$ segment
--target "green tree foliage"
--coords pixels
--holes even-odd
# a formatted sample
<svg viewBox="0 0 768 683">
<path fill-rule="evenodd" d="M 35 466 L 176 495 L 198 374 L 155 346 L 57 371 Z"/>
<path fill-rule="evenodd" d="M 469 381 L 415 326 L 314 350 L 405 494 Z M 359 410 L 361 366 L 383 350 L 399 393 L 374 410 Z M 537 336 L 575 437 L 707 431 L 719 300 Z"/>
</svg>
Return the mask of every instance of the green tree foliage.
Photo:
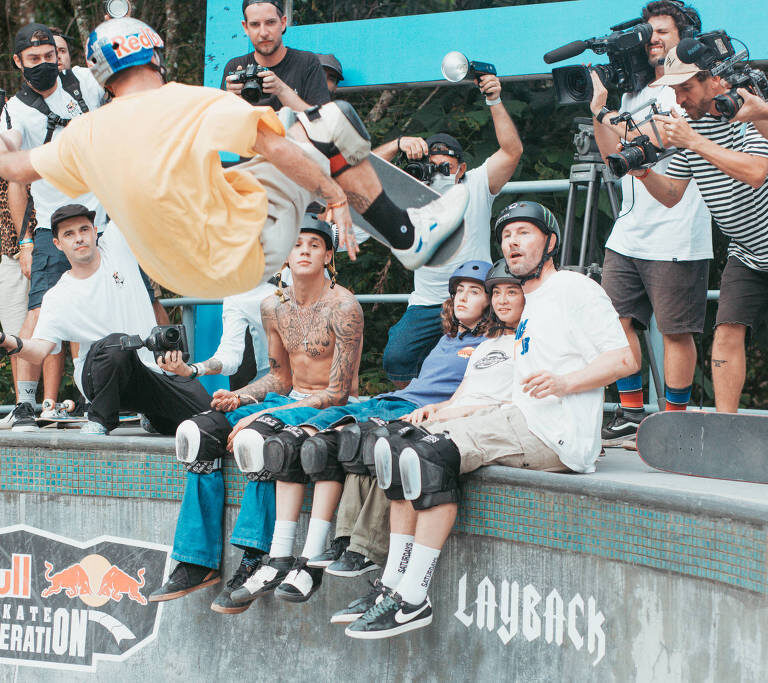
<svg viewBox="0 0 768 683">
<path fill-rule="evenodd" d="M 344 93 L 366 120 L 375 146 L 402 134 L 424 136 L 443 130 L 460 139 L 466 150 L 470 168 L 481 164 L 497 147 L 490 115 L 478 90 L 469 84 L 449 85 Z M 502 96 L 523 138 L 525 152 L 513 180 L 567 179 L 573 159 L 573 117 L 589 115 L 586 107 L 556 108 L 550 81 L 505 82 Z M 181 82 L 201 83 L 203 75 L 205 0 L 136 0 L 136 14 L 164 34 L 172 56 L 170 71 Z M 293 0 L 293 22 L 303 24 L 365 19 L 412 14 L 532 4 L 514 0 Z M 411 291 L 413 277 L 379 244 L 371 240 L 364 244 L 356 264 L 350 263 L 345 254 L 338 257 L 339 281 L 357 293 L 402 293 Z M 6 51 L 21 18 L 31 6 L 36 20 L 61 26 L 71 35 L 78 36 L 77 26 L 93 26 L 101 20 L 102 2 L 71 0 L 9 0 L 5 24 L 0 26 L 0 45 Z M 381 360 L 389 329 L 403 313 L 404 305 L 366 305 L 365 341 L 360 376 L 360 393 L 372 394 L 391 388 L 381 369 Z M 748 352 L 749 362 L 743 405 L 768 407 L 768 360 L 761 334 L 756 334 Z M 715 305 L 710 303 L 697 376 L 706 403 L 712 403 L 709 361 Z M 716 258 L 710 270 L 710 288 L 717 289 L 725 257 L 725 239 L 715 230 Z M 18 87 L 18 73 L 12 69 L 7 52 L 0 56 L 0 86 L 13 93 Z M 602 247 L 612 224 L 607 199 L 603 196 L 600 203 L 598 242 Z M 560 218 L 565 216 L 566 196 L 562 193 L 534 197 L 554 209 Z M 9 369 L 0 370 L 0 399 L 11 402 Z M 504 194 L 495 201 L 494 215 L 514 197 Z M 576 226 L 582 225 L 583 197 L 577 206 Z M 82 51 L 75 48 L 75 63 L 82 63 Z M 595 34 L 608 27 L 595 26 Z M 599 250 L 593 257 L 601 261 Z M 290 45 L 290 30 L 285 39 Z M 500 255 L 494 244 L 494 256 Z"/>
</svg>

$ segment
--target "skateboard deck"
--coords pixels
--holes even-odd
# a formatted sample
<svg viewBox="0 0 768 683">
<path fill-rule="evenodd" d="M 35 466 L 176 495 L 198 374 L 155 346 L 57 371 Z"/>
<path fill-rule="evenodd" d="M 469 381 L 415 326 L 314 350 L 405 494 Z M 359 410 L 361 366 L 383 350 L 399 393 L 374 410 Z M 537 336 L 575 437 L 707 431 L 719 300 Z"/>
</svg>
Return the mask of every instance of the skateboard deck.
<svg viewBox="0 0 768 683">
<path fill-rule="evenodd" d="M 640 424 L 637 435 L 637 450 L 642 460 L 653 468 L 674 473 L 703 477 L 760 483 L 768 483 L 768 417 L 749 415 L 687 412 L 664 412 L 651 415 Z"/>
<path fill-rule="evenodd" d="M 63 429 L 79 427 L 87 421 L 87 418 L 83 416 L 70 416 L 72 417 L 52 418 L 43 418 L 37 417 L 36 421 L 41 428 L 54 428 Z M 134 422 L 138 422 L 140 418 L 138 414 L 119 415 L 119 422 L 121 426 Z"/>
<path fill-rule="evenodd" d="M 440 194 L 393 164 L 386 161 L 374 154 L 370 154 L 368 158 L 375 170 L 383 187 L 394 203 L 401 207 L 421 207 L 440 197 Z M 426 265 L 431 266 L 440 266 L 450 261 L 462 245 L 465 237 L 464 222 L 444 241 Z M 376 240 L 391 248 L 389 242 L 371 225 L 359 214 L 350 207 L 354 224 L 365 227 Z"/>
</svg>

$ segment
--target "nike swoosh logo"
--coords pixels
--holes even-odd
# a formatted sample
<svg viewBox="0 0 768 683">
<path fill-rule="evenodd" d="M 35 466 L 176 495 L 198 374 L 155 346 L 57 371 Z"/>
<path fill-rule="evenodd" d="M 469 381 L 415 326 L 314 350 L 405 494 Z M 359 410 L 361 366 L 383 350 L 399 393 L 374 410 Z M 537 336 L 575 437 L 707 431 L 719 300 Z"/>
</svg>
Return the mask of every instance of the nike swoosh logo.
<svg viewBox="0 0 768 683">
<path fill-rule="evenodd" d="M 418 245 L 415 250 L 414 253 L 418 253 L 421 249 L 423 245 L 423 241 L 421 237 L 420 236 Z"/>
<path fill-rule="evenodd" d="M 429 228 L 430 232 L 436 228 L 437 228 L 438 225 L 437 222 L 434 222 Z"/>
<path fill-rule="evenodd" d="M 429 603 L 425 603 L 422 607 L 414 612 L 407 614 L 403 613 L 402 609 L 398 610 L 395 614 L 394 619 L 398 624 L 402 624 L 412 620 L 429 607 Z"/>
</svg>

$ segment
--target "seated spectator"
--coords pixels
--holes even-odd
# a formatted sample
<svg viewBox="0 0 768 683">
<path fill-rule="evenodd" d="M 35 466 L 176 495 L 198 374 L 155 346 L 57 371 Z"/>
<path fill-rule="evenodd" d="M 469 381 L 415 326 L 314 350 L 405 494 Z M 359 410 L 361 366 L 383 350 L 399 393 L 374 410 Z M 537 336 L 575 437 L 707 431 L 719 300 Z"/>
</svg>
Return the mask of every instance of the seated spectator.
<svg viewBox="0 0 768 683">
<path fill-rule="evenodd" d="M 431 188 L 442 194 L 459 184 L 465 186 L 469 194 L 469 202 L 464 221 L 465 235 L 461 248 L 442 266 L 422 266 L 414 271 L 414 290 L 410 296 L 405 314 L 390 330 L 383 360 L 384 370 L 397 387 L 401 387 L 417 375 L 422 362 L 441 335 L 440 311 L 447 294 L 447 283 L 454 269 L 460 264 L 470 260 L 490 261 L 490 230 L 492 205 L 495 198 L 514 173 L 523 152 L 523 146 L 515 126 L 501 99 L 502 86 L 496 75 L 484 75 L 477 81 L 489 107 L 499 148 L 479 166 L 468 171 L 462 145 L 451 135 L 440 133 L 425 140 L 417 137 L 399 137 L 375 149 L 374 153 L 390 162 L 401 152 L 409 159 L 429 161 L 438 167 L 429 184 Z"/>
<path fill-rule="evenodd" d="M 343 81 L 342 65 L 333 54 L 322 54 L 318 53 L 317 57 L 325 73 L 328 90 L 332 99 L 337 89 L 339 82 Z"/>
<path fill-rule="evenodd" d="M 219 567 L 222 549 L 222 517 L 224 509 L 224 485 L 221 473 L 221 460 L 238 432 L 271 433 L 294 421 L 299 424 L 316 409 L 345 403 L 350 395 L 356 392 L 363 331 L 363 312 L 351 292 L 335 283 L 333 232 L 329 224 L 308 216 L 287 261 L 293 278 L 291 286 L 262 301 L 261 314 L 268 341 L 270 373 L 237 392 L 217 390 L 210 409 L 181 424 L 176 435 L 176 457 L 187 466 L 186 484 L 171 557 L 179 561 L 166 583 L 149 597 L 153 601 L 171 600 L 220 581 Z M 217 612 L 230 613 L 234 609 L 229 596 L 261 562 L 272 542 L 275 519 L 275 486 L 256 468 L 240 463 L 241 468 L 251 472 L 230 542 L 244 550 L 241 565 L 211 606 Z M 290 404 L 290 414 L 278 419 L 262 414 Z M 333 278 L 325 279 L 324 269 L 328 268 Z"/>
<path fill-rule="evenodd" d="M 378 396 L 370 400 L 327 408 L 310 416 L 303 410 L 302 435 L 292 426 L 270 436 L 264 431 L 243 430 L 234 439 L 235 458 L 240 465 L 249 464 L 259 468 L 263 465 L 277 480 L 277 517 L 269 561 L 247 578 L 242 587 L 231 594 L 231 601 L 246 609 L 252 600 L 274 590 L 278 597 L 295 602 L 306 601 L 320 585 L 324 566 L 330 563 L 318 557 L 324 548 L 332 517 L 339 501 L 347 474 L 368 474 L 368 468 L 362 463 L 361 433 L 410 412 L 419 405 L 448 396 L 457 385 L 466 367 L 466 358 L 482 339 L 488 312 L 488 301 L 483 282 L 491 263 L 469 262 L 458 268 L 451 279 L 450 287 L 451 297 L 444 303 L 443 324 L 446 332 L 428 358 L 419 377 L 403 390 Z M 373 492 L 368 501 L 367 512 L 360 525 L 360 535 L 386 537 L 385 521 L 387 510 L 385 498 Z M 293 547 L 305 485 L 308 480 L 315 482 L 313 505 L 308 534 L 301 554 L 294 558 Z M 338 431 L 334 428 L 352 421 L 363 424 L 354 430 Z M 267 417 L 284 419 L 290 411 L 272 412 Z M 373 562 L 367 561 L 364 571 L 378 568 Z M 350 438 L 340 442 L 342 435 Z"/>
<path fill-rule="evenodd" d="M 353 638 L 372 639 L 385 638 L 426 626 L 432 621 L 432 608 L 427 593 L 441 549 L 454 525 L 459 497 L 459 475 L 492 464 L 551 471 L 593 472 L 600 449 L 604 385 L 636 370 L 636 363 L 617 315 L 603 289 L 587 277 L 571 271 L 556 271 L 553 260 L 560 242 L 559 226 L 550 211 L 533 202 L 518 202 L 507 207 L 496 222 L 495 231 L 510 273 L 520 279 L 526 302 L 515 334 L 506 334 L 479 347 L 471 357 L 465 382 L 479 382 L 495 397 L 494 403 L 465 410 L 460 396 L 444 409 L 416 413 L 410 417 L 425 429 L 378 438 L 374 450 L 378 482 L 392 501 L 390 519 L 392 533 L 414 541 L 411 549 L 400 543 L 389 546 L 392 565 L 405 571 L 389 573 L 381 590 L 382 598 L 348 626 L 345 633 Z M 493 302 L 503 294 L 494 289 Z"/>
<path fill-rule="evenodd" d="M 56 210 L 50 219 L 54 246 L 64 254 L 71 266 L 43 297 L 38 321 L 31 338 L 22 339 L 3 334 L 0 346 L 7 352 L 36 363 L 58 350 L 64 340 L 79 343 L 80 352 L 74 363 L 75 384 L 89 401 L 88 420 L 81 430 L 85 434 L 105 435 L 119 424 L 119 411 L 128 410 L 143 413 L 154 429 L 163 434 L 173 434 L 180 422 L 208 407 L 210 397 L 199 382 L 164 374 L 148 349 L 122 350 L 120 340 L 126 334 L 146 338 L 155 325 L 155 317 L 137 262 L 117 227 L 109 223 L 98 243 L 93 212 L 83 205 L 66 205 Z M 159 364 L 175 361 L 179 351 L 168 351 Z"/>
</svg>

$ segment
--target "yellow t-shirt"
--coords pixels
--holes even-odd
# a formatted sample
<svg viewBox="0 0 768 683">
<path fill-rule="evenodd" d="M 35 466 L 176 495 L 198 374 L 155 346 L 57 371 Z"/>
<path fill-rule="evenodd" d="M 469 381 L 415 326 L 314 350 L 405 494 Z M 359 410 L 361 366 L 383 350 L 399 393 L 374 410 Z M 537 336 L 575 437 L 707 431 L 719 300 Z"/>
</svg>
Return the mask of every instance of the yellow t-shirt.
<svg viewBox="0 0 768 683">
<path fill-rule="evenodd" d="M 38 173 L 65 194 L 75 197 L 92 190 L 121 231 L 142 267 L 154 279 L 176 293 L 204 297 L 222 297 L 252 289 L 260 282 L 265 264 L 259 236 L 267 216 L 267 192 L 250 173 L 221 167 L 218 151 L 227 151 L 243 156 L 251 156 L 259 125 L 265 125 L 282 136 L 286 132 L 272 108 L 254 107 L 233 94 L 210 88 L 171 83 L 156 89 L 120 97 L 101 108 L 74 119 L 54 141 L 32 150 L 31 162 Z"/>
</svg>

